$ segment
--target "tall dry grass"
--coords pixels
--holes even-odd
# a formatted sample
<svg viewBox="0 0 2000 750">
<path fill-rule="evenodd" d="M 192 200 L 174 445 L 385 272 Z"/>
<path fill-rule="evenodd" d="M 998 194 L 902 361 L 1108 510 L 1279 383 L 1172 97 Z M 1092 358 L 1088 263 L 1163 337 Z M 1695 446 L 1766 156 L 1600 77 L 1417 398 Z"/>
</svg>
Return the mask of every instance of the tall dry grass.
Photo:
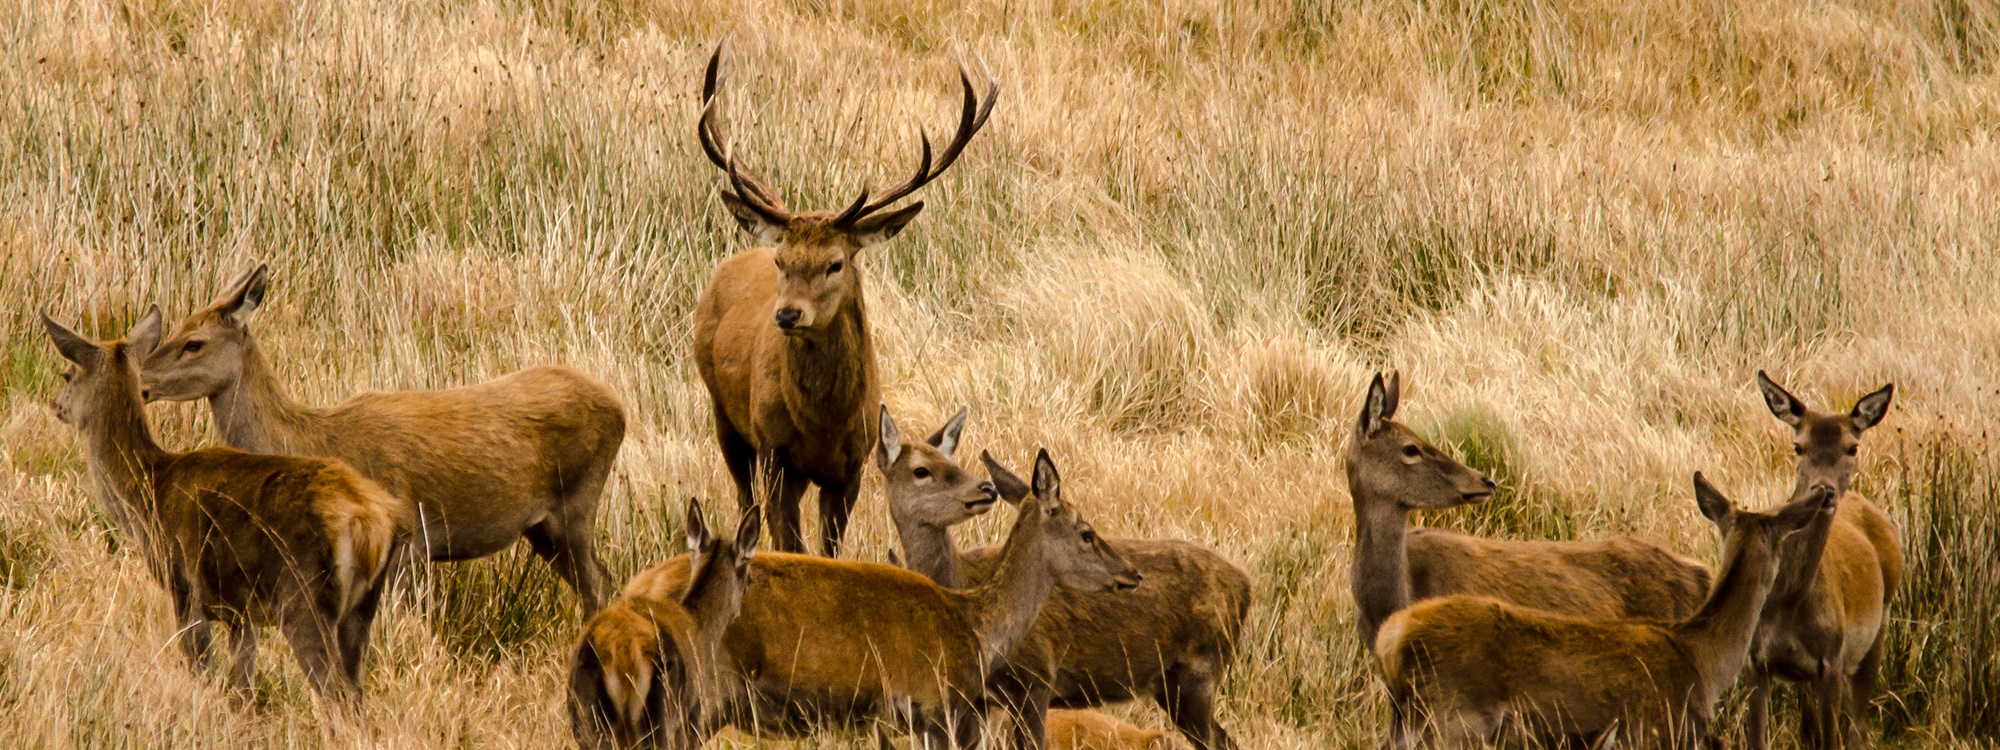
<svg viewBox="0 0 2000 750">
<path fill-rule="evenodd" d="M 490 0 L 478 3 L 57 0 L 0 6 L 0 607 L 0 736 L 19 746 L 313 746 L 367 737 L 389 746 L 551 746 L 563 740 L 559 670 L 578 625 L 567 592 L 526 553 L 436 569 L 380 621 L 364 731 L 327 729 L 281 645 L 262 655 L 254 709 L 234 710 L 218 687 L 179 664 L 163 597 L 98 517 L 71 434 L 42 408 L 59 368 L 31 313 L 39 306 L 109 337 L 152 302 L 185 315 L 253 258 L 274 263 L 273 297 L 256 324 L 300 399 L 328 404 L 360 389 L 449 387 L 544 362 L 567 362 L 605 379 L 626 399 L 633 428 L 608 496 L 601 539 L 619 576 L 678 551 L 677 498 L 731 492 L 710 441 L 706 399 L 686 358 L 692 304 L 716 259 L 743 247 L 691 138 L 699 64 L 716 39 L 732 35 L 738 75 L 728 108 L 744 150 L 796 204 L 828 208 L 908 170 L 917 125 L 941 128 L 953 112 L 952 57 L 984 63 L 1005 83 L 996 115 L 908 233 L 865 258 L 890 407 L 919 426 L 972 404 L 968 444 L 1018 461 L 1049 445 L 1096 525 L 1120 535 L 1185 537 L 1213 545 L 1254 573 L 1257 603 L 1222 704 L 1228 725 L 1254 749 L 1369 745 L 1385 720 L 1377 683 L 1354 638 L 1346 569 L 1351 521 L 1339 456 L 1368 372 L 1403 368 L 1408 418 L 1507 483 L 1493 504 L 1424 521 L 1539 538 L 1634 533 L 1708 560 L 1716 542 L 1689 502 L 1688 474 L 1701 468 L 1739 499 L 1775 501 L 1789 483 L 1786 438 L 1750 385 L 1762 367 L 1817 404 L 1839 406 L 1888 380 L 1899 385 L 1893 414 L 1865 443 L 1860 487 L 1904 525 L 1912 573 L 1892 613 L 1891 658 L 1872 729 L 1896 745 L 1979 744 L 2000 736 L 1994 559 L 2000 552 L 2000 460 L 1987 436 L 2000 424 L 2000 8 L 1975 0 L 1358 2 L 801 0 Z M 853 555 L 882 560 L 892 537 L 873 486 L 858 511 Z M 154 408 L 170 446 L 207 440 L 204 406 Z M 990 518 L 972 534 L 995 540 L 1005 522 Z"/>
</svg>

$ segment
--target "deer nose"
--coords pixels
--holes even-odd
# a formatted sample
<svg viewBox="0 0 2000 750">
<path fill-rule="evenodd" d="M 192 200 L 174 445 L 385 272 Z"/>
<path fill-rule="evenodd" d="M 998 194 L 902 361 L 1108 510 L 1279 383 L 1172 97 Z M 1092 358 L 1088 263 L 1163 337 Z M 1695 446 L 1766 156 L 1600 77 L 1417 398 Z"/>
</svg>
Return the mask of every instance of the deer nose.
<svg viewBox="0 0 2000 750">
<path fill-rule="evenodd" d="M 1497 483 L 1489 476 L 1482 477 L 1482 481 L 1485 487 L 1489 490 L 1497 489 Z"/>
<path fill-rule="evenodd" d="M 793 307 L 779 308 L 775 314 L 775 323 L 780 329 L 790 330 L 796 327 L 801 317 L 802 313 L 800 309 Z"/>
<path fill-rule="evenodd" d="M 979 484 L 979 489 L 984 496 L 989 501 L 993 501 L 998 500 L 999 494 L 995 485 L 990 480 Z"/>
</svg>

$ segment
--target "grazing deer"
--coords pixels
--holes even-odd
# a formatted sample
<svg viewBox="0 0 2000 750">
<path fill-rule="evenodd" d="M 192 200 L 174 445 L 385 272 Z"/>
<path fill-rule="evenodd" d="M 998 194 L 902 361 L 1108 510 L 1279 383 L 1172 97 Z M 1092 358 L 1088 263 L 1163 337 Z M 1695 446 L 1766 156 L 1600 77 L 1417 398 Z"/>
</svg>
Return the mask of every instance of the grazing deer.
<svg viewBox="0 0 2000 750">
<path fill-rule="evenodd" d="M 695 750 L 706 740 L 709 723 L 706 713 L 721 703 L 713 662 L 725 628 L 739 613 L 761 521 L 755 513 L 743 516 L 733 542 L 713 536 L 704 523 L 698 501 L 689 499 L 686 516 L 690 554 L 665 564 L 688 566 L 686 588 L 677 596 L 652 596 L 653 592 L 629 592 L 592 617 L 570 666 L 569 705 L 574 735 L 583 748 L 656 748 L 660 750 Z"/>
<path fill-rule="evenodd" d="M 976 724 L 976 707 L 989 677 L 1027 634 L 1053 589 L 1094 591 L 1137 588 L 1142 575 L 1119 556 L 1061 496 L 1057 470 L 1044 450 L 1037 458 L 1032 498 L 1024 499 L 993 575 L 985 584 L 961 591 L 943 588 L 916 573 L 891 566 L 782 553 L 756 555 L 741 615 L 726 631 L 722 647 L 737 684 L 727 721 L 741 728 L 775 736 L 796 736 L 820 725 L 850 723 L 893 713 L 924 722 L 918 727 L 931 747 L 970 743 L 963 732 Z M 632 580 L 627 591 L 684 591 L 684 567 L 668 564 Z M 962 730 L 956 737 L 945 735 L 947 725 Z"/>
<path fill-rule="evenodd" d="M 160 313 L 154 306 L 122 340 L 94 344 L 43 315 L 43 323 L 62 356 L 71 363 L 53 407 L 58 419 L 73 426 L 83 439 L 87 461 L 109 518 L 144 556 L 152 574 L 170 594 L 184 653 L 199 671 L 210 667 L 211 621 L 219 621 L 230 630 L 228 682 L 238 695 L 248 697 L 255 668 L 257 626 L 278 625 L 316 692 L 336 706 L 352 709 L 361 703 L 360 672 L 389 561 L 410 525 L 403 506 L 383 489 L 338 460 L 253 454 L 225 448 L 207 448 L 188 453 L 169 452 L 155 442 L 145 416 L 137 357 L 152 350 L 162 334 Z"/>
<path fill-rule="evenodd" d="M 1443 530 L 1408 528 L 1408 514 L 1414 510 L 1438 509 L 1485 501 L 1497 487 L 1491 479 L 1451 458 L 1394 419 L 1399 403 L 1400 377 L 1393 371 L 1386 380 L 1378 373 L 1372 382 L 1348 450 L 1346 469 L 1356 517 L 1355 558 L 1352 583 L 1363 644 L 1375 644 L 1378 627 L 1390 614 L 1416 601 L 1458 594 L 1487 596 L 1517 605 L 1596 619 L 1633 618 L 1682 619 L 1692 614 L 1705 598 L 1711 577 L 1705 566 L 1631 537 L 1569 542 L 1489 540 Z"/>
<path fill-rule="evenodd" d="M 1767 603 L 1752 654 L 1750 705 L 1746 730 L 1751 748 L 1764 748 L 1771 678 L 1811 683 L 1811 700 L 1805 700 L 1801 731 L 1808 746 L 1820 744 L 1859 746 L 1864 743 L 1861 721 L 1879 670 L 1888 605 L 1902 577 L 1901 537 L 1884 512 L 1863 497 L 1847 496 L 1836 515 L 1822 519 L 1787 543 L 1788 563 Z M 1821 489 L 1844 495 L 1855 472 L 1860 436 L 1885 417 L 1893 396 L 1893 383 L 1861 398 L 1847 414 L 1818 413 L 1760 371 L 1756 382 L 1772 414 L 1795 430 L 1794 445 L 1798 456 L 1796 492 Z M 1824 547 L 1816 558 L 1801 550 Z"/>
<path fill-rule="evenodd" d="M 340 458 L 411 506 L 419 526 L 418 551 L 433 560 L 468 560 L 500 552 L 524 536 L 578 594 L 586 617 L 603 604 L 607 585 L 593 545 L 600 496 L 624 436 L 624 413 L 617 399 L 604 385 L 567 368 L 541 366 L 484 383 L 445 390 L 362 393 L 330 408 L 311 408 L 293 400 L 270 366 L 249 324 L 265 298 L 269 268 L 261 264 L 235 279 L 212 305 L 187 317 L 176 333 L 145 357 L 142 379 L 148 401 L 208 400 L 222 442 L 246 451 Z"/>
<path fill-rule="evenodd" d="M 1198 749 L 1235 746 L 1214 716 L 1213 693 L 1231 661 L 1250 601 L 1250 580 L 1242 570 L 1208 549 L 1175 540 L 1111 540 L 1108 546 L 1142 573 L 1147 585 L 1131 591 L 1057 590 L 1028 635 L 989 686 L 990 695 L 1014 715 L 1017 745 L 1041 749 L 1052 734 L 1044 722 L 1050 705 L 1079 709 L 1146 696 L 1156 701 Z M 927 441 L 905 442 L 886 408 L 882 409 L 878 459 L 891 512 L 910 568 L 949 588 L 989 581 L 1001 550 L 989 547 L 958 554 L 948 528 L 986 512 L 996 496 L 1016 504 L 1030 493 L 1030 486 L 984 453 L 981 457 L 993 481 L 983 483 L 960 469 L 953 457 L 967 415 L 963 409 Z"/>
<path fill-rule="evenodd" d="M 1582 739 L 1603 746 L 1614 731 L 1618 746 L 1694 748 L 1704 741 L 1718 699 L 1745 667 L 1753 635 L 1782 563 L 1781 543 L 1809 524 L 1834 513 L 1838 495 L 1823 487 L 1768 514 L 1736 509 L 1697 473 L 1694 482 L 1699 507 L 1724 530 L 1724 559 L 1713 591 L 1693 617 L 1680 621 L 1587 619 L 1524 607 L 1482 596 L 1453 596 L 1421 602 L 1394 614 L 1380 627 L 1374 649 L 1389 687 L 1395 719 L 1390 746 L 1483 747 L 1504 730 L 1522 732 L 1547 745 Z"/>
<path fill-rule="evenodd" d="M 841 213 L 793 213 L 770 187 L 732 155 L 726 138 L 716 133 L 724 48 L 719 46 L 707 67 L 698 137 L 707 157 L 727 173 L 731 186 L 720 191 L 722 202 L 744 231 L 762 246 L 723 260 L 698 303 L 695 318 L 695 361 L 712 399 L 717 438 L 745 508 L 757 497 L 775 497 L 765 508 L 778 551 L 805 551 L 799 504 L 808 482 L 819 487 L 821 553 L 834 557 L 857 497 L 863 464 L 875 441 L 870 414 L 880 400 L 877 368 L 863 297 L 862 271 L 856 262 L 861 250 L 894 237 L 923 209 L 921 201 L 887 213 L 878 213 L 929 183 L 951 166 L 989 116 L 999 88 L 991 83 L 982 103 L 963 69 L 959 72 L 966 99 L 957 132 L 933 166 L 931 143 L 925 135 L 916 175 L 872 200 L 867 190 Z M 777 485 L 753 489 L 753 481 Z"/>
</svg>

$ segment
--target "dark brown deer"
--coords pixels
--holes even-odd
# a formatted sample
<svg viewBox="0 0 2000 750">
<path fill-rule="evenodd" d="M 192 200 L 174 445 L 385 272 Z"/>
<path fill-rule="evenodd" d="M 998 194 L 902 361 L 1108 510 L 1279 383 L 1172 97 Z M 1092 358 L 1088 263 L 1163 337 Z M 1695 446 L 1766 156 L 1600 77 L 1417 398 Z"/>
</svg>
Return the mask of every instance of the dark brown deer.
<svg viewBox="0 0 2000 750">
<path fill-rule="evenodd" d="M 1374 648 L 1389 687 L 1395 721 L 1390 746 L 1484 747 L 1508 731 L 1523 733 L 1542 746 L 1583 740 L 1596 746 L 1694 748 L 1704 743 L 1716 703 L 1744 669 L 1759 616 L 1779 574 L 1782 542 L 1818 519 L 1835 513 L 1837 494 L 1822 487 L 1769 513 L 1737 510 L 1697 473 L 1694 482 L 1700 508 L 1724 530 L 1724 558 L 1714 590 L 1693 616 L 1681 621 L 1585 619 L 1529 608 L 1486 597 L 1452 596 L 1420 602 L 1389 617 L 1380 629 Z"/>
<path fill-rule="evenodd" d="M 143 554 L 154 577 L 167 590 L 182 630 L 176 637 L 195 668 L 208 669 L 212 647 L 211 620 L 230 628 L 228 683 L 239 696 L 248 697 L 255 668 L 257 626 L 279 626 L 315 691 L 340 709 L 359 707 L 361 669 L 386 570 L 410 523 L 402 505 L 381 488 L 338 460 L 253 454 L 221 447 L 174 454 L 156 444 L 146 420 L 137 359 L 160 341 L 161 319 L 156 306 L 121 340 L 94 344 L 42 315 L 46 329 L 70 367 L 53 405 L 57 418 L 78 430 L 101 502 L 120 533 Z"/>
<path fill-rule="evenodd" d="M 1053 589 L 1096 591 L 1137 588 L 1142 578 L 1061 498 L 1060 479 L 1045 451 L 1038 456 L 1032 497 L 1024 500 L 993 575 L 985 584 L 961 591 L 947 589 L 914 572 L 891 566 L 782 553 L 756 555 L 742 613 L 724 635 L 723 651 L 733 673 L 735 702 L 727 718 L 735 726 L 767 735 L 796 736 L 822 726 L 874 721 L 893 714 L 910 721 L 932 747 L 970 742 L 963 732 L 952 736 L 947 727 L 968 728 L 988 679 L 1028 632 Z M 632 580 L 626 591 L 666 597 L 685 589 L 685 565 L 669 564 Z"/>
<path fill-rule="evenodd" d="M 982 103 L 963 69 L 964 106 L 956 133 L 933 165 L 931 143 L 925 135 L 916 175 L 871 200 L 867 189 L 843 211 L 794 213 L 758 176 L 731 153 L 726 137 L 717 133 L 724 50 L 720 45 L 707 66 L 698 136 L 706 156 L 730 178 L 720 198 L 742 229 L 761 246 L 722 261 L 699 301 L 695 318 L 695 361 L 712 399 L 717 438 L 744 508 L 755 498 L 772 497 L 765 508 L 777 550 L 804 552 L 799 503 L 808 483 L 819 487 L 820 551 L 834 557 L 856 500 L 863 463 L 875 442 L 872 414 L 880 400 L 877 366 L 864 302 L 860 250 L 893 238 L 923 209 L 922 201 L 881 214 L 949 168 L 989 117 L 999 89 L 992 83 Z"/>
<path fill-rule="evenodd" d="M 1356 516 L 1355 559 L 1352 582 L 1363 644 L 1373 644 L 1381 621 L 1416 601 L 1459 594 L 1487 596 L 1520 606 L 1596 619 L 1649 618 L 1673 621 L 1689 617 L 1706 598 L 1711 575 L 1703 565 L 1632 537 L 1567 542 L 1490 540 L 1438 529 L 1408 529 L 1408 514 L 1414 510 L 1437 509 L 1485 501 L 1497 487 L 1491 479 L 1452 458 L 1394 419 L 1399 403 L 1400 377 L 1392 371 L 1386 380 L 1378 373 L 1372 382 L 1348 450 L 1346 471 Z"/>
<path fill-rule="evenodd" d="M 1771 678 L 1810 684 L 1810 698 L 1802 701 L 1801 733 L 1808 745 L 1863 746 L 1862 717 L 1874 690 L 1882 656 L 1887 607 L 1903 575 L 1900 535 L 1883 511 L 1863 497 L 1846 492 L 1856 468 L 1860 437 L 1884 418 L 1893 399 L 1893 383 L 1861 398 L 1847 414 L 1816 412 L 1760 371 L 1756 382 L 1772 414 L 1794 429 L 1798 493 L 1821 488 L 1843 495 L 1839 514 L 1822 519 L 1787 543 L 1788 563 L 1767 605 L 1753 650 L 1746 737 L 1751 748 L 1765 747 Z M 1804 550 L 1820 548 L 1824 551 L 1815 557 Z"/>
<path fill-rule="evenodd" d="M 266 296 L 269 272 L 261 263 L 234 280 L 212 305 L 188 317 L 174 334 L 144 358 L 143 379 L 147 400 L 208 400 L 221 441 L 246 451 L 340 458 L 411 506 L 420 531 L 415 552 L 436 560 L 468 560 L 500 552 L 524 537 L 578 593 L 586 617 L 603 604 L 607 585 L 593 546 L 598 504 L 624 435 L 624 413 L 617 399 L 604 385 L 565 367 L 538 367 L 484 383 L 445 390 L 362 393 L 328 409 L 305 406 L 292 399 L 266 359 L 250 323 Z"/>
<path fill-rule="evenodd" d="M 1045 747 L 1049 707 L 1082 708 L 1146 697 L 1156 701 L 1196 748 L 1227 748 L 1235 745 L 1215 718 L 1214 691 L 1232 661 L 1250 601 L 1250 580 L 1242 570 L 1208 549 L 1180 541 L 1119 539 L 1106 542 L 1144 576 L 1146 585 L 1129 591 L 1056 590 L 1030 632 L 989 686 L 990 698 L 1008 710 L 1015 722 L 1017 746 Z M 947 587 L 984 583 L 994 572 L 999 549 L 989 547 L 958 554 L 948 529 L 987 511 L 996 496 L 1016 504 L 1030 493 L 1029 485 L 982 452 L 981 459 L 993 481 L 984 483 L 961 469 L 953 458 L 967 413 L 963 410 L 926 441 L 904 441 L 886 408 L 882 410 L 878 464 L 884 475 L 885 492 L 910 568 Z"/>
<path fill-rule="evenodd" d="M 574 735 L 584 749 L 653 748 L 660 750 L 696 750 L 708 739 L 709 716 L 722 701 L 715 669 L 716 652 L 725 629 L 739 614 L 752 556 L 762 525 L 757 514 L 744 515 L 733 542 L 710 534 L 697 501 L 689 499 L 686 516 L 690 554 L 665 564 L 688 566 L 687 585 L 678 597 L 654 597 L 631 591 L 593 616 L 571 664 L 569 705 Z"/>
</svg>

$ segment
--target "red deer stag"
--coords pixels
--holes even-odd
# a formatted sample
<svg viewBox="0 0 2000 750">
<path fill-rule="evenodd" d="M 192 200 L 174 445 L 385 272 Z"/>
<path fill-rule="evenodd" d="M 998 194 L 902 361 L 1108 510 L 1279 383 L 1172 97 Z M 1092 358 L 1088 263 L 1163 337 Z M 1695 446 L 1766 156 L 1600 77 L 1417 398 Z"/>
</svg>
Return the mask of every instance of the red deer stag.
<svg viewBox="0 0 2000 750">
<path fill-rule="evenodd" d="M 1389 617 L 1380 628 L 1374 648 L 1389 687 L 1395 721 L 1390 746 L 1482 747 L 1508 733 L 1520 732 L 1539 744 L 1556 745 L 1582 740 L 1594 746 L 1695 748 L 1705 741 L 1716 703 L 1744 669 L 1759 616 L 1782 566 L 1781 543 L 1817 519 L 1834 514 L 1837 495 L 1821 488 L 1770 513 L 1737 510 L 1697 473 L 1696 492 L 1701 511 L 1724 529 L 1724 559 L 1713 591 L 1694 615 L 1682 621 L 1586 619 L 1529 608 L 1486 597 L 1452 596 L 1418 603 Z"/>
<path fill-rule="evenodd" d="M 1864 498 L 1851 495 L 1842 500 L 1839 514 L 1821 520 L 1789 542 L 1786 554 L 1802 563 L 1783 572 L 1765 610 L 1752 655 L 1750 704 L 1746 730 L 1751 748 L 1764 748 L 1771 678 L 1811 683 L 1811 699 L 1806 701 L 1800 730 L 1808 745 L 1859 746 L 1864 743 L 1861 718 L 1874 689 L 1882 655 L 1887 607 L 1903 575 L 1900 535 L 1882 510 Z M 1823 488 L 1844 495 L 1855 473 L 1860 436 L 1885 417 L 1893 396 L 1893 383 L 1861 398 L 1847 414 L 1816 412 L 1760 371 L 1756 382 L 1772 414 L 1794 429 L 1798 493 Z M 1824 547 L 1816 559 L 1799 550 Z"/>
<path fill-rule="evenodd" d="M 997 571 L 985 584 L 961 591 L 947 589 L 914 572 L 891 566 L 782 553 L 756 555 L 741 615 L 726 631 L 722 648 L 735 683 L 728 720 L 738 727 L 776 736 L 794 736 L 827 724 L 847 724 L 897 714 L 920 724 L 923 740 L 933 747 L 969 743 L 965 730 L 976 727 L 976 709 L 988 680 L 1029 631 L 1053 589 L 1093 591 L 1136 588 L 1142 579 L 1062 497 L 1055 467 L 1044 451 L 1037 458 L 1032 497 L 1022 501 L 1016 522 L 999 556 Z M 686 565 L 669 564 L 632 580 L 626 592 L 661 598 L 685 590 Z M 946 734 L 945 726 L 961 730 L 956 736 Z"/>
<path fill-rule="evenodd" d="M 1147 697 L 1155 701 L 1198 749 L 1234 747 L 1215 717 L 1214 692 L 1232 659 L 1250 601 L 1250 580 L 1242 570 L 1210 550 L 1181 541 L 1120 539 L 1106 542 L 1145 577 L 1145 586 L 1129 591 L 1058 590 L 990 688 L 993 699 L 1014 714 L 1017 745 L 1040 748 L 1048 741 L 1045 720 L 1049 707 L 1080 708 Z M 1028 484 L 982 452 L 981 458 L 993 481 L 983 483 L 962 470 L 953 458 L 967 413 L 963 409 L 927 441 L 905 442 L 886 408 L 882 410 L 878 459 L 891 512 L 910 568 L 949 588 L 986 582 L 993 574 L 1000 549 L 989 547 L 958 553 L 948 529 L 987 511 L 996 495 L 1015 504 L 1031 493 Z"/>
<path fill-rule="evenodd" d="M 162 321 L 156 306 L 121 340 L 94 344 L 42 315 L 46 329 L 70 367 L 53 405 L 57 418 L 78 430 L 100 499 L 116 527 L 145 557 L 150 571 L 167 591 L 183 631 L 176 636 L 196 669 L 208 669 L 212 642 L 211 620 L 227 625 L 230 637 L 228 682 L 239 696 L 248 696 L 255 669 L 257 626 L 278 625 L 316 692 L 338 707 L 353 709 L 361 702 L 360 673 L 386 570 L 410 523 L 400 502 L 339 460 L 252 454 L 221 447 L 176 454 L 157 445 L 145 418 L 137 359 L 159 341 Z"/>
<path fill-rule="evenodd" d="M 334 407 L 314 408 L 295 402 L 275 374 L 249 324 L 265 298 L 269 271 L 261 263 L 232 282 L 216 302 L 186 319 L 175 334 L 144 358 L 143 384 L 148 400 L 181 401 L 207 399 L 223 443 L 247 451 L 340 458 L 411 506 L 419 528 L 418 552 L 434 560 L 468 560 L 500 552 L 522 537 L 578 592 L 586 617 L 603 604 L 607 585 L 593 545 L 600 496 L 625 433 L 624 413 L 617 399 L 604 385 L 565 367 L 538 367 L 484 383 L 445 390 L 362 393 Z"/>
<path fill-rule="evenodd" d="M 695 750 L 706 741 L 710 715 L 721 700 L 714 667 L 716 652 L 725 628 L 739 614 L 752 556 L 760 531 L 760 517 L 745 513 L 733 542 L 710 534 L 697 501 L 689 499 L 686 516 L 690 554 L 666 564 L 689 566 L 686 589 L 679 597 L 661 598 L 628 594 L 603 609 L 586 625 L 584 637 L 571 663 L 569 703 L 573 730 L 580 746 L 591 749 L 654 748 L 661 750 Z"/>
<path fill-rule="evenodd" d="M 770 187 L 731 153 L 726 137 L 716 133 L 724 49 L 719 46 L 707 67 L 698 137 L 708 158 L 727 173 L 730 187 L 721 190 L 722 202 L 744 231 L 762 246 L 730 257 L 718 266 L 695 311 L 695 360 L 712 399 L 717 438 L 744 508 L 755 498 L 774 497 L 765 507 L 776 549 L 791 552 L 805 551 L 799 504 L 808 482 L 819 487 L 821 553 L 834 557 L 857 496 L 863 463 L 875 443 L 871 413 L 880 400 L 877 367 L 864 303 L 859 251 L 894 237 L 923 209 L 921 201 L 887 213 L 878 213 L 929 183 L 951 166 L 989 116 L 999 88 L 991 83 L 982 103 L 963 69 L 964 106 L 956 134 L 933 165 L 931 143 L 925 135 L 916 175 L 871 200 L 867 190 L 841 213 L 793 213 Z M 753 488 L 753 482 L 777 485 Z"/>
<path fill-rule="evenodd" d="M 1491 479 L 1451 458 L 1394 419 L 1399 403 L 1400 377 L 1393 371 L 1386 380 L 1378 373 L 1372 382 L 1348 450 L 1346 468 L 1356 519 L 1355 560 L 1351 578 L 1363 644 L 1374 644 L 1377 629 L 1388 616 L 1416 601 L 1458 594 L 1489 596 L 1512 604 L 1596 619 L 1635 617 L 1676 620 L 1690 616 L 1706 597 L 1711 575 L 1704 566 L 1632 537 L 1569 542 L 1490 540 L 1443 530 L 1407 528 L 1411 510 L 1437 509 L 1484 501 L 1497 487 Z"/>
</svg>

